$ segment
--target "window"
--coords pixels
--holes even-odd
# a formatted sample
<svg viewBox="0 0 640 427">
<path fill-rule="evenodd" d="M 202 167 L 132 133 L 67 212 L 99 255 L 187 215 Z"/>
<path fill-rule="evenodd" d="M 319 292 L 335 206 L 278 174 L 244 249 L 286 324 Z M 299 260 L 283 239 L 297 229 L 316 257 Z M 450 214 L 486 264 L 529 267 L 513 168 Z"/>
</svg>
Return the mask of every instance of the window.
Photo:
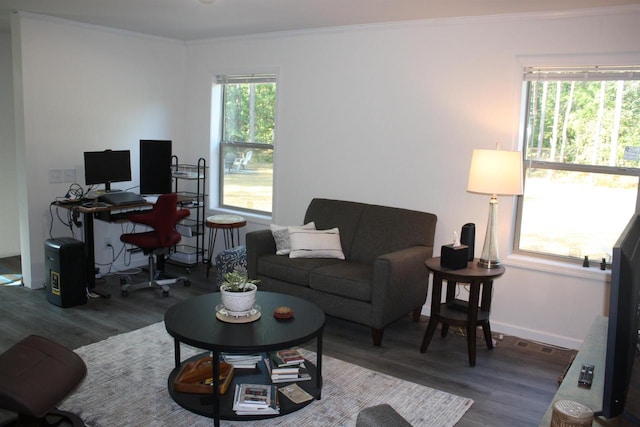
<svg viewBox="0 0 640 427">
<path fill-rule="evenodd" d="M 595 262 L 610 261 L 612 247 L 634 212 L 638 211 L 640 139 L 640 67 L 585 67 L 579 68 L 529 68 L 524 71 L 526 108 L 523 157 L 525 178 L 524 194 L 519 198 L 516 249 L 521 252 L 528 252 L 567 259 L 582 259 L 586 256 Z"/>
<path fill-rule="evenodd" d="M 219 151 L 220 172 L 219 181 L 219 206 L 251 212 L 271 214 L 272 208 L 273 180 L 273 158 L 275 127 L 276 75 L 259 74 L 261 75 L 226 75 L 217 77 L 217 84 L 221 86 L 221 141 Z"/>
</svg>

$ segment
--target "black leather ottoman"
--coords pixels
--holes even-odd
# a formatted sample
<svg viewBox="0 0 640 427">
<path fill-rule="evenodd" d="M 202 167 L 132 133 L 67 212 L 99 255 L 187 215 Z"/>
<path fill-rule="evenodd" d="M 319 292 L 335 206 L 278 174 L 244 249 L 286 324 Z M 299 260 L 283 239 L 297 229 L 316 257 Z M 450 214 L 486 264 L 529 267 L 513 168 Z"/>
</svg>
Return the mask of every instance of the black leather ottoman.
<svg viewBox="0 0 640 427">
<path fill-rule="evenodd" d="M 74 414 L 56 410 L 56 405 L 78 386 L 85 377 L 87 370 L 84 362 L 76 353 L 57 343 L 39 336 L 31 335 L 16 344 L 0 356 L 0 407 L 7 410 L 18 414 L 17 425 L 41 425 L 41 421 L 48 415 L 54 415 L 66 418 L 75 426 L 84 426 L 82 420 Z"/>
</svg>

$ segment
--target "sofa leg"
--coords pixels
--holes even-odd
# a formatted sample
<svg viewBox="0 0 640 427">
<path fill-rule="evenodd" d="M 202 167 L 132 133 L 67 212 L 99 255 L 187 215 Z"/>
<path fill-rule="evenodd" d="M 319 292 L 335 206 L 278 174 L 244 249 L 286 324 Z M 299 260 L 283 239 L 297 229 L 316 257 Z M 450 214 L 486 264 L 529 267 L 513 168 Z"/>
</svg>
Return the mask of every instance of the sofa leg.
<svg viewBox="0 0 640 427">
<path fill-rule="evenodd" d="M 422 307 L 421 307 L 413 310 L 412 314 L 412 318 L 413 322 L 419 322 L 421 315 Z"/>
<path fill-rule="evenodd" d="M 381 346 L 381 343 L 383 335 L 384 329 L 380 329 L 372 328 L 372 332 L 373 344 L 376 346 Z"/>
</svg>

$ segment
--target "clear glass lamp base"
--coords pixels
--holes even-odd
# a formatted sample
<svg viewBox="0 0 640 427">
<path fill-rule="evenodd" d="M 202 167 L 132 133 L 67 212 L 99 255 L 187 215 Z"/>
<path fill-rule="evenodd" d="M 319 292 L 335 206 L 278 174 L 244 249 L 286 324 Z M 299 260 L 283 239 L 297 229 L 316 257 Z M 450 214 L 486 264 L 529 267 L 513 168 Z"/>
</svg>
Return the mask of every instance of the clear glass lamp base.
<svg viewBox="0 0 640 427">
<path fill-rule="evenodd" d="M 492 195 L 490 202 L 489 216 L 487 224 L 487 227 L 483 249 L 480 257 L 478 263 L 479 266 L 488 269 L 500 267 L 501 265 L 498 254 L 497 216 L 498 214 L 498 203 L 496 195 Z"/>
</svg>

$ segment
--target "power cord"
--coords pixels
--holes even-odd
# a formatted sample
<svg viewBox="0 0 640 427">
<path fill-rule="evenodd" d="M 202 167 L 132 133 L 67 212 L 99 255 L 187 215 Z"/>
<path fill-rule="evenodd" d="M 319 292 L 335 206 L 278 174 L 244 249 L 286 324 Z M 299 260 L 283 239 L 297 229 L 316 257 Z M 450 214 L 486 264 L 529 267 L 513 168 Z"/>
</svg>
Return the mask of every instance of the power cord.
<svg viewBox="0 0 640 427">
<path fill-rule="evenodd" d="M 70 200 L 79 200 L 83 198 L 85 194 L 83 189 L 80 185 L 76 183 L 72 183 L 69 188 L 66 194 L 65 195 L 65 199 Z"/>
<path fill-rule="evenodd" d="M 74 235 L 73 228 L 73 223 L 72 214 L 70 210 L 66 209 L 65 210 L 67 214 L 67 218 L 66 220 L 61 217 L 59 207 L 53 202 L 49 204 L 50 221 L 49 234 L 50 238 L 54 238 L 52 233 L 54 217 L 53 211 L 53 207 L 55 206 L 56 216 L 57 218 L 64 226 L 69 228 L 73 236 Z"/>
</svg>

